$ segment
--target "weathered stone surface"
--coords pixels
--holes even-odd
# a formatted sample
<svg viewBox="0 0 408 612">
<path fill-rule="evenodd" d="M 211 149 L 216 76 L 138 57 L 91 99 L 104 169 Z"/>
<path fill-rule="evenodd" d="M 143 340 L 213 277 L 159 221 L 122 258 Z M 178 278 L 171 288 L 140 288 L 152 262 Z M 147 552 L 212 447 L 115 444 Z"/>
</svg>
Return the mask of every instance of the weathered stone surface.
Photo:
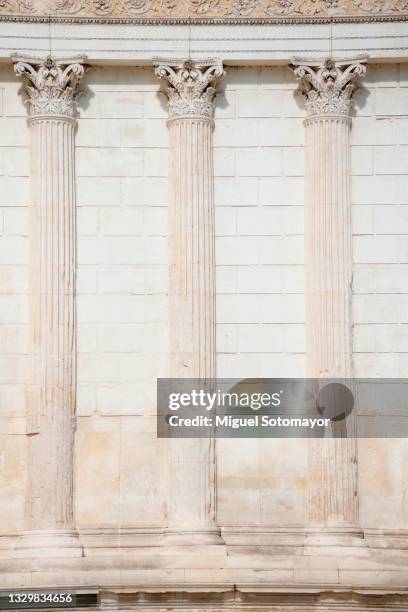
<svg viewBox="0 0 408 612">
<path fill-rule="evenodd" d="M 169 108 L 170 154 L 169 185 L 169 370 L 171 378 L 213 379 L 216 375 L 215 314 L 215 231 L 213 141 L 215 86 L 224 73 L 221 61 L 193 62 L 189 59 L 178 62 L 157 58 L 154 62 L 156 75 L 170 84 L 165 90 Z M 216 529 L 215 498 L 215 441 L 210 439 L 170 439 L 170 452 L 168 502 L 167 500 L 169 533 L 185 531 L 187 538 L 196 531 L 201 539 Z"/>
<path fill-rule="evenodd" d="M 170 546 L 167 537 L 167 441 L 155 439 L 155 378 L 168 374 L 168 179 L 164 167 L 168 154 L 167 110 L 157 95 L 159 85 L 151 68 L 98 66 L 89 71 L 80 108 L 77 163 L 79 256 L 78 299 L 78 341 L 79 413 L 75 453 L 76 475 L 74 504 L 83 557 L 62 557 L 12 558 L 19 533 L 23 532 L 27 466 L 24 387 L 28 384 L 27 357 L 29 237 L 27 160 L 29 131 L 23 118 L 26 113 L 11 66 L 2 65 L 0 95 L 0 218 L 1 348 L 0 389 L 0 583 L 3 588 L 63 585 L 117 587 L 118 595 L 106 594 L 104 606 L 145 609 L 154 601 L 164 609 L 184 604 L 189 609 L 251 609 L 255 604 L 271 611 L 406 609 L 407 562 L 406 441 L 359 440 L 359 520 L 367 546 L 352 546 L 357 527 L 345 534 L 336 528 L 316 546 L 319 530 L 304 527 L 309 515 L 307 496 L 310 479 L 307 464 L 307 440 L 222 440 L 217 442 L 217 519 L 225 545 Z M 303 176 L 299 156 L 304 140 L 304 108 L 293 94 L 295 79 L 284 66 L 229 66 L 215 117 L 215 192 L 217 288 L 217 370 L 235 376 L 301 375 L 305 374 L 303 240 Z M 404 173 L 406 138 L 404 105 L 408 98 L 406 66 L 391 63 L 378 66 L 369 63 L 365 93 L 356 99 L 352 136 L 351 207 L 358 212 L 353 219 L 353 358 L 355 371 L 367 375 L 406 375 L 407 262 L 405 210 L 407 183 Z M 203 497 L 197 497 L 183 515 L 197 516 Z M 338 174 L 334 163 L 315 165 L 319 172 Z M 323 503 L 324 514 L 336 505 Z"/>
<path fill-rule="evenodd" d="M 25 498 L 25 534 L 20 543 L 17 554 L 32 554 L 25 550 L 38 548 L 38 555 L 47 554 L 48 548 L 53 548 L 52 556 L 65 549 L 65 555 L 82 554 L 74 533 L 73 473 L 76 394 L 76 328 L 75 301 L 76 253 L 76 220 L 74 137 L 76 104 L 79 83 L 84 72 L 83 61 L 59 63 L 49 56 L 44 61 L 19 57 L 14 58 L 16 76 L 23 76 L 27 83 L 26 89 L 29 99 L 29 126 L 31 134 L 31 251 L 30 255 L 31 273 L 30 343 L 31 371 L 28 390 L 27 432 L 28 436 L 28 471 Z"/>
<path fill-rule="evenodd" d="M 312 378 L 334 378 L 349 381 L 353 378 L 352 316 L 352 268 L 353 264 L 351 210 L 350 116 L 356 80 L 365 74 L 366 69 L 362 61 L 336 62 L 329 59 L 322 64 L 308 65 L 300 60 L 294 60 L 294 73 L 299 82 L 299 92 L 305 100 L 308 116 L 305 122 L 306 137 L 305 148 L 305 278 L 307 375 Z M 309 452 L 310 480 L 310 503 L 309 514 L 311 522 L 323 526 L 358 524 L 357 465 L 357 449 L 353 426 L 349 421 L 345 439 L 310 440 Z"/>
<path fill-rule="evenodd" d="M 383 3 L 375 0 L 313 0 L 272 0 L 266 4 L 258 0 L 222 0 L 222 2 L 204 1 L 183 3 L 179 1 L 171 4 L 160 3 L 154 0 L 144 0 L 140 2 L 133 0 L 55 0 L 7 0 L 1 4 L 1 14 L 6 16 L 21 15 L 43 18 L 51 14 L 55 18 L 86 18 L 94 20 L 105 20 L 119 18 L 141 20 L 141 19 L 166 18 L 173 20 L 190 18 L 204 20 L 219 19 L 239 21 L 256 18 L 267 20 L 316 19 L 331 18 L 344 19 L 352 17 L 367 18 L 371 16 L 386 17 L 407 17 L 407 9 L 405 3 L 398 0 Z"/>
</svg>

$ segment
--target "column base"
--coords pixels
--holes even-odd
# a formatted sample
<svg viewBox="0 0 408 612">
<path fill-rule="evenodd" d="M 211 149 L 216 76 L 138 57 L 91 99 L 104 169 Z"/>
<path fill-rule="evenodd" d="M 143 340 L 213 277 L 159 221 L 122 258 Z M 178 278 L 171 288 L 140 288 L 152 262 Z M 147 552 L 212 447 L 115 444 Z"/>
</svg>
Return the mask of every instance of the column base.
<svg viewBox="0 0 408 612">
<path fill-rule="evenodd" d="M 22 533 L 15 547 L 14 552 L 15 557 L 83 557 L 83 547 L 81 543 L 77 532 L 73 530 L 39 530 L 37 531 L 26 531 Z"/>
<path fill-rule="evenodd" d="M 316 526 L 305 528 L 304 547 L 321 547 L 339 550 L 339 554 L 343 554 L 344 548 L 365 549 L 369 546 L 365 539 L 363 530 L 357 526 L 353 525 L 336 525 L 330 526 L 325 525 L 321 526 Z"/>
<path fill-rule="evenodd" d="M 225 543 L 221 536 L 220 528 L 214 527 L 200 529 L 170 528 L 165 530 L 163 535 L 164 537 L 163 541 L 164 545 L 174 546 L 217 545 L 223 545 Z"/>
</svg>

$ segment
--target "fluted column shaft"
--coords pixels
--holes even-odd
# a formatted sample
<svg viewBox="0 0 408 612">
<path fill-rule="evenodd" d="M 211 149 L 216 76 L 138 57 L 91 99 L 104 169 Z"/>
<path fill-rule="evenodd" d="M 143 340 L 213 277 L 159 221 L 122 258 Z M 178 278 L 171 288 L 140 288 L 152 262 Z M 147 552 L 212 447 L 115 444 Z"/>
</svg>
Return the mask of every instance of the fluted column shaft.
<svg viewBox="0 0 408 612">
<path fill-rule="evenodd" d="M 27 530 L 73 528 L 73 449 L 75 402 L 75 308 L 74 302 L 75 282 L 75 228 L 74 141 L 75 120 L 70 117 L 34 116 L 29 121 L 31 136 L 32 182 L 31 228 L 32 234 L 31 265 L 32 293 L 31 326 L 32 383 L 30 397 L 28 426 L 30 435 L 26 511 Z"/>
<path fill-rule="evenodd" d="M 170 275 L 169 295 L 170 305 L 170 337 L 171 377 L 214 378 L 215 371 L 215 246 L 212 143 L 213 121 L 206 117 L 186 118 L 173 118 L 169 121 L 170 151 L 169 255 Z"/>
<path fill-rule="evenodd" d="M 74 133 L 76 125 L 75 110 L 78 84 L 84 71 L 81 61 L 59 63 L 50 56 L 43 62 L 16 57 L 15 72 L 28 82 L 27 91 L 30 107 L 29 123 L 31 144 L 31 222 L 30 226 L 31 244 L 30 266 L 31 274 L 31 314 L 30 318 L 31 342 L 31 378 L 29 387 L 27 429 L 28 437 L 28 465 L 26 493 L 25 529 L 29 538 L 36 535 L 30 546 L 47 545 L 37 537 L 42 533 L 71 535 L 74 527 L 73 476 L 76 389 L 76 332 L 75 299 L 76 243 Z M 47 537 L 48 544 L 61 546 L 61 540 L 55 541 Z"/>
<path fill-rule="evenodd" d="M 352 250 L 350 182 L 350 146 L 349 139 L 351 120 L 348 116 L 320 115 L 308 118 L 305 122 L 306 134 L 306 206 L 305 210 L 306 290 L 306 322 L 307 376 L 314 378 L 337 378 L 350 380 L 352 376 L 352 336 L 351 313 Z M 309 516 L 312 523 L 344 524 L 354 524 L 358 522 L 356 444 L 353 438 L 329 438 L 321 440 L 312 440 L 310 448 L 310 462 L 312 485 L 310 492 Z"/>
<path fill-rule="evenodd" d="M 351 222 L 350 159 L 351 97 L 355 87 L 355 80 L 365 72 L 364 66 L 356 61 L 340 65 L 328 59 L 323 65 L 308 65 L 299 61 L 294 71 L 300 83 L 299 89 L 306 101 L 308 116 L 304 123 L 306 132 L 305 197 L 305 275 L 307 376 L 313 378 L 334 378 L 350 382 L 353 376 L 351 303 L 352 299 L 352 229 Z M 352 526 L 358 523 L 357 466 L 357 448 L 353 432 L 347 431 L 344 424 L 332 423 L 338 437 L 311 440 L 309 444 L 309 519 L 312 524 L 331 526 Z"/>
<path fill-rule="evenodd" d="M 170 262 L 169 307 L 170 373 L 171 378 L 195 378 L 206 379 L 215 377 L 215 251 L 212 140 L 213 120 L 206 117 L 183 117 L 169 120 L 170 151 L 169 256 Z M 215 468 L 214 441 L 210 439 L 172 440 L 170 453 L 172 480 L 168 503 L 170 528 L 188 530 L 212 528 L 215 524 Z"/>
<path fill-rule="evenodd" d="M 195 63 L 187 60 L 181 63 L 158 59 L 155 63 L 157 76 L 166 79 L 170 85 L 166 91 L 169 106 L 170 166 L 169 182 L 170 188 L 169 217 L 169 305 L 170 377 L 175 378 L 213 379 L 215 375 L 216 348 L 215 343 L 215 251 L 213 165 L 213 99 L 216 91 L 212 86 L 224 73 L 220 62 Z M 210 540 L 216 539 L 215 476 L 215 456 L 214 439 L 170 439 L 169 459 L 168 524 L 170 533 L 184 534 L 187 538 L 202 537 Z"/>
<path fill-rule="evenodd" d="M 328 377 L 351 378 L 352 368 L 351 313 L 352 249 L 350 183 L 350 147 L 349 138 L 351 119 L 346 116 L 319 115 L 306 119 L 305 124 L 306 135 L 305 154 L 306 158 L 305 173 L 305 226 L 306 306 L 307 370 L 310 377 Z"/>
</svg>

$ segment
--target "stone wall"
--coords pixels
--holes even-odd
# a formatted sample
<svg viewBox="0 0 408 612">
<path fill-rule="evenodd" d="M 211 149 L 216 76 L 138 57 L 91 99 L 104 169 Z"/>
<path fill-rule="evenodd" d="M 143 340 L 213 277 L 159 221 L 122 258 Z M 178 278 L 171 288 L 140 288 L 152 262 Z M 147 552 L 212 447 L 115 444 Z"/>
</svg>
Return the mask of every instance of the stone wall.
<svg viewBox="0 0 408 612">
<path fill-rule="evenodd" d="M 21 530 L 24 516 L 25 456 L 25 384 L 27 380 L 28 301 L 29 295 L 28 261 L 29 249 L 28 226 L 29 182 L 30 167 L 29 158 L 29 136 L 26 121 L 26 110 L 18 94 L 21 85 L 16 80 L 11 65 L 1 68 L 1 173 L 1 224 L 2 230 L 0 250 L 1 318 L 1 374 L 0 405 L 1 423 L 0 520 L 2 533 L 16 533 Z"/>
<path fill-rule="evenodd" d="M 155 378 L 167 374 L 167 178 L 168 152 L 167 110 L 157 93 L 160 85 L 150 67 L 93 67 L 87 74 L 80 106 L 77 139 L 78 323 L 78 372 L 76 509 L 78 526 L 166 526 L 166 441 L 155 439 Z M 228 67 L 217 104 L 214 138 L 217 288 L 217 367 L 219 376 L 304 376 L 303 180 L 304 106 L 294 97 L 295 79 L 287 67 Z M 407 371 L 407 315 L 408 217 L 406 213 L 408 152 L 408 73 L 406 65 L 370 65 L 357 104 L 352 136 L 354 366 L 358 376 L 405 376 Z M 19 532 L 23 527 L 25 452 L 24 430 L 28 307 L 28 243 L 27 226 L 29 169 L 26 112 L 11 66 L 1 66 L 2 119 L 1 123 L 0 238 L 1 329 L 0 533 Z M 307 480 L 305 441 L 218 440 L 218 520 L 221 525 L 304 524 Z M 408 527 L 408 506 L 404 493 L 408 467 L 405 441 L 359 441 L 361 526 L 397 528 Z"/>
</svg>

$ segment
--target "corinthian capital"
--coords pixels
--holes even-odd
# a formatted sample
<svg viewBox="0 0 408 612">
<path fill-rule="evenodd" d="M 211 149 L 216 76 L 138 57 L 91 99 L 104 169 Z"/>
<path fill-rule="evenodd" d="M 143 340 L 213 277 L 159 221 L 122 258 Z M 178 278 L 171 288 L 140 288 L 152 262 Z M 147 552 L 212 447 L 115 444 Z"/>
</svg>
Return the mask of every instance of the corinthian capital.
<svg viewBox="0 0 408 612">
<path fill-rule="evenodd" d="M 328 114 L 334 114 L 349 115 L 352 107 L 353 97 L 356 87 L 357 78 L 364 76 L 366 72 L 365 62 L 367 58 L 363 57 L 356 60 L 336 61 L 332 59 L 326 59 L 324 63 L 308 62 L 297 59 L 292 60 L 291 66 L 299 83 L 297 93 L 303 96 L 306 102 L 306 107 L 309 115 Z"/>
<path fill-rule="evenodd" d="M 30 116 L 37 115 L 60 115 L 72 117 L 75 115 L 77 101 L 79 94 L 79 85 L 84 73 L 84 62 L 86 58 L 82 56 L 70 59 L 62 59 L 58 60 L 50 56 L 44 59 L 17 56 L 12 58 L 16 75 L 23 77 L 26 83 L 26 92 L 28 96 L 29 112 Z"/>
<path fill-rule="evenodd" d="M 210 59 L 199 61 L 193 61 L 189 59 L 179 61 L 157 58 L 153 62 L 155 66 L 155 74 L 160 78 L 166 79 L 170 83 L 165 92 L 168 102 L 170 119 L 185 116 L 203 116 L 212 119 L 214 111 L 214 99 L 216 92 L 215 85 L 225 73 L 221 60 Z"/>
</svg>

